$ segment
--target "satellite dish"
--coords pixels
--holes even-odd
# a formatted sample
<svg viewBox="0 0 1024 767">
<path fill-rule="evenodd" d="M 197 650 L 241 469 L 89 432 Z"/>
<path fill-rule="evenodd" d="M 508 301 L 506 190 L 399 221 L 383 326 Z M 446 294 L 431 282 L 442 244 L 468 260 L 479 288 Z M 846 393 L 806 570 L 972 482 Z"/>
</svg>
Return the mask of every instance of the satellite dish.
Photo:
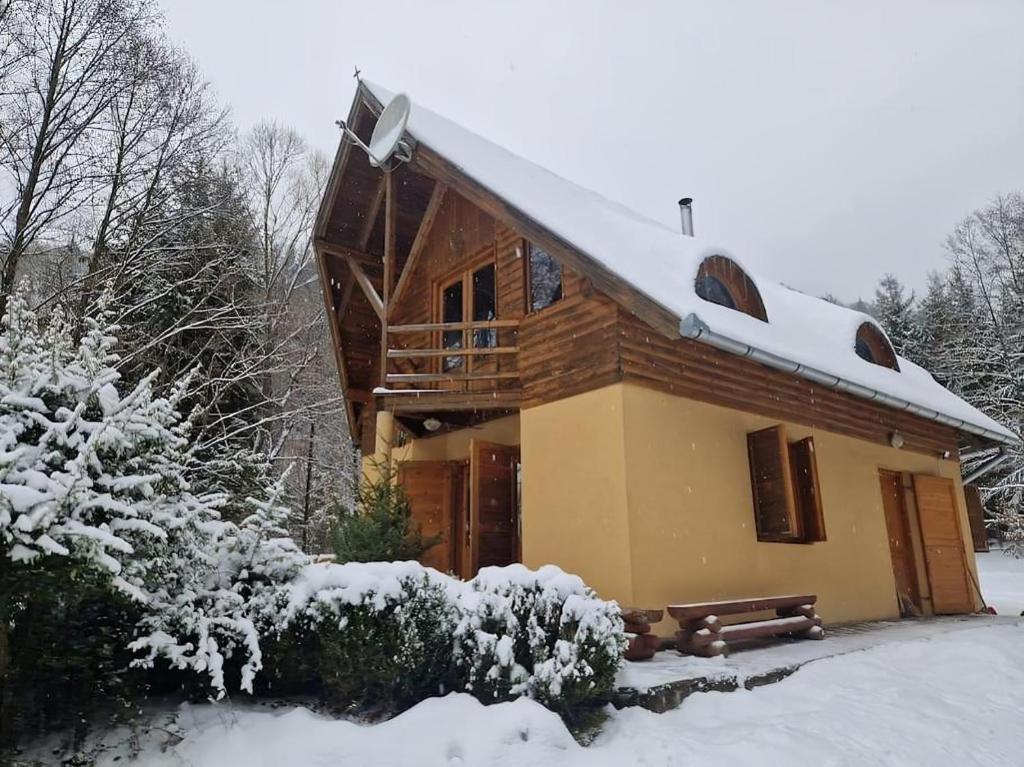
<svg viewBox="0 0 1024 767">
<path fill-rule="evenodd" d="M 342 121 L 338 124 L 352 140 L 367 153 L 370 164 L 374 167 L 382 167 L 386 170 L 390 170 L 389 160 L 393 159 L 403 162 L 409 162 L 412 156 L 409 144 L 402 139 L 411 112 L 411 102 L 405 94 L 397 94 L 384 109 L 376 123 L 368 146 Z"/>
</svg>

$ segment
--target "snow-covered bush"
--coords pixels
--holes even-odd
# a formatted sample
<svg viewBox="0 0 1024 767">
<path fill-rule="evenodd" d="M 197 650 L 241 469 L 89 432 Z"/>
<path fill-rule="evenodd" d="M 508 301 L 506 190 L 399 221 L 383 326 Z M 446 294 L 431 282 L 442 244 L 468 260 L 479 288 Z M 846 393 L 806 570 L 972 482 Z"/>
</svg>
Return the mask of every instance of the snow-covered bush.
<svg viewBox="0 0 1024 767">
<path fill-rule="evenodd" d="M 326 696 L 335 704 L 397 712 L 428 697 L 444 693 L 449 682 L 453 632 L 457 619 L 454 591 L 460 582 L 413 562 L 380 562 L 376 563 L 319 564 L 307 566 L 293 587 L 283 620 L 295 639 L 288 644 L 302 646 L 317 656 L 316 671 Z"/>
<path fill-rule="evenodd" d="M 486 703 L 528 696 L 561 713 L 602 698 L 609 692 L 625 648 L 624 631 L 617 604 L 601 600 L 577 578 L 549 565 L 534 572 L 521 565 L 484 569 L 470 582 L 459 581 L 413 562 L 307 566 L 295 584 L 283 620 L 291 635 L 290 646 L 300 646 L 318 659 L 317 678 L 335 702 L 395 710 L 451 689 L 465 689 Z"/>
<path fill-rule="evenodd" d="M 460 620 L 455 632 L 455 659 L 460 685 L 486 703 L 525 695 L 561 712 L 583 703 L 600 699 L 609 693 L 625 649 L 624 627 L 616 603 L 603 601 L 577 577 L 550 565 L 533 572 L 522 565 L 483 568 L 460 594 Z"/>
</svg>

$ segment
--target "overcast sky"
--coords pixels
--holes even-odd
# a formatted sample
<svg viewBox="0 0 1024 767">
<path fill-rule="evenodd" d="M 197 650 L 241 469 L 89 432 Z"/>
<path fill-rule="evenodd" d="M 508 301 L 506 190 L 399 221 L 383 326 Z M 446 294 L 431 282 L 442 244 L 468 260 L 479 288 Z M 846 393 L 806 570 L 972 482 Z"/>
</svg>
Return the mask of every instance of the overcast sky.
<svg viewBox="0 0 1024 767">
<path fill-rule="evenodd" d="M 290 124 L 332 157 L 339 136 L 333 121 L 346 114 L 354 91 L 353 69 L 357 64 L 366 76 L 565 176 L 675 227 L 678 197 L 693 196 L 696 234 L 727 246 L 749 267 L 810 293 L 831 292 L 846 300 L 871 296 L 878 277 L 887 270 L 919 289 L 927 272 L 946 263 L 942 244 L 953 224 L 998 193 L 1024 189 L 1024 0 L 765 2 L 626 2 L 325 0 L 163 0 L 170 37 L 191 51 L 243 129 L 266 117 Z"/>
</svg>

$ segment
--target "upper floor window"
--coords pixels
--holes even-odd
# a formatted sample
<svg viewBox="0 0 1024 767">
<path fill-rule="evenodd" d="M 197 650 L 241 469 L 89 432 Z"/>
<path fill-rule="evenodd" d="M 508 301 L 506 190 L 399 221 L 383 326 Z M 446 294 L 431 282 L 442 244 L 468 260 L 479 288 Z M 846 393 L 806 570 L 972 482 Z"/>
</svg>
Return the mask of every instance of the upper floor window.
<svg viewBox="0 0 1024 767">
<path fill-rule="evenodd" d="M 855 353 L 861 358 L 871 363 L 899 371 L 898 361 L 894 350 L 882 331 L 870 322 L 864 322 L 858 328 L 855 339 Z"/>
<path fill-rule="evenodd" d="M 533 312 L 546 308 L 562 298 L 563 294 L 562 275 L 562 267 L 552 256 L 542 249 L 530 243 L 527 247 L 528 253 L 527 276 L 527 293 L 529 304 L 529 311 Z"/>
<path fill-rule="evenodd" d="M 445 323 L 488 322 L 497 319 L 496 273 L 494 263 L 488 263 L 460 275 L 441 288 L 440 303 L 441 322 Z M 497 330 L 493 328 L 474 328 L 470 330 L 464 327 L 442 331 L 442 348 L 458 351 L 467 348 L 491 348 L 497 346 Z M 446 372 L 454 369 L 465 368 L 465 354 L 453 355 L 443 358 L 442 370 Z"/>
<path fill-rule="evenodd" d="M 695 292 L 702 299 L 749 315 L 767 323 L 767 315 L 759 292 L 756 286 L 746 273 L 733 261 L 722 256 L 711 256 L 703 261 L 699 268 L 695 283 Z"/>
</svg>

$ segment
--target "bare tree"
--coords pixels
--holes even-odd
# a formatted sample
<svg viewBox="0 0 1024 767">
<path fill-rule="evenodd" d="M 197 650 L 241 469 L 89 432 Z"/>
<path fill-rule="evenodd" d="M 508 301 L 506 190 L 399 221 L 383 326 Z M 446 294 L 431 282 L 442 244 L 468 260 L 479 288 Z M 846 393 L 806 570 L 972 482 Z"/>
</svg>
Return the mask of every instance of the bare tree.
<svg viewBox="0 0 1024 767">
<path fill-rule="evenodd" d="M 20 260 L 33 243 L 74 212 L 88 199 L 88 188 L 97 146 L 91 131 L 125 85 L 125 77 L 120 65 L 138 42 L 139 31 L 153 20 L 153 10 L 148 0 L 35 0 L 14 5 L 7 12 L 17 15 L 10 57 L 14 62 L 0 108 L 3 130 L 0 136 L 0 168 L 14 192 L 8 204 L 0 210 L 0 234 L 4 238 L 0 271 L 0 310 L 13 285 Z"/>
</svg>

